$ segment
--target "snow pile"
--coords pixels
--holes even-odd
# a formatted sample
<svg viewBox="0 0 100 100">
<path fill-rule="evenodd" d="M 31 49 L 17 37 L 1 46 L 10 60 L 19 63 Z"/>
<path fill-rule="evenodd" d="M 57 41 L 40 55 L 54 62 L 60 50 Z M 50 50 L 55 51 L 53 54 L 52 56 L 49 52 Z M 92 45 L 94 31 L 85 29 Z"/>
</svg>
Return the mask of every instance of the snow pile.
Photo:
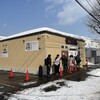
<svg viewBox="0 0 100 100">
<path fill-rule="evenodd" d="M 0 92 L 0 94 L 3 94 L 3 92 Z"/>
<path fill-rule="evenodd" d="M 88 62 L 88 65 L 96 65 L 94 63 Z"/>
<path fill-rule="evenodd" d="M 96 69 L 90 72 L 88 72 L 88 74 L 92 75 L 88 77 L 85 81 L 75 82 L 62 79 L 61 80 L 57 80 L 53 82 L 50 82 L 46 84 L 42 85 L 38 87 L 33 88 L 24 90 L 25 91 L 21 91 L 16 94 L 12 95 L 13 96 L 8 99 L 9 100 L 100 100 L 100 69 L 98 69 L 100 68 Z M 52 86 L 58 88 L 55 90 L 50 89 L 52 90 L 47 92 L 43 91 L 46 89 L 48 89 L 46 88 L 51 86 L 52 88 Z M 63 85 L 60 84 L 63 83 Z"/>
<path fill-rule="evenodd" d="M 32 82 L 20 83 L 20 85 L 25 86 L 37 83 L 35 80 L 34 82 Z"/>
<path fill-rule="evenodd" d="M 90 62 L 88 62 L 88 66 L 89 65 L 88 67 L 92 67 L 94 66 L 95 68 L 95 65 L 100 66 L 100 63 L 95 64 Z"/>
<path fill-rule="evenodd" d="M 90 75 L 95 75 L 96 77 L 100 77 L 100 68 L 96 68 L 98 69 L 93 70 L 90 72 L 87 73 Z"/>
</svg>

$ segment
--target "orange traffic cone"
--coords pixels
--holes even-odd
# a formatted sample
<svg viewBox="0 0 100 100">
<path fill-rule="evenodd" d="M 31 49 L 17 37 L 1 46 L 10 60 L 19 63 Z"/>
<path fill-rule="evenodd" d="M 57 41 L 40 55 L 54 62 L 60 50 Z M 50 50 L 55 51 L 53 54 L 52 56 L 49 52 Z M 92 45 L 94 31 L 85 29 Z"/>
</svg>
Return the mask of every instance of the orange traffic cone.
<svg viewBox="0 0 100 100">
<path fill-rule="evenodd" d="M 13 78 L 14 76 L 12 71 L 12 67 L 10 73 L 9 78 Z"/>
<path fill-rule="evenodd" d="M 68 72 L 71 73 L 72 73 L 72 69 L 73 68 L 69 67 Z"/>
<path fill-rule="evenodd" d="M 62 69 L 60 66 L 60 77 L 62 77 L 63 76 Z"/>
<path fill-rule="evenodd" d="M 86 60 L 86 69 L 88 69 L 88 60 Z"/>
<path fill-rule="evenodd" d="M 88 66 L 88 60 L 86 60 L 86 66 Z"/>
<path fill-rule="evenodd" d="M 28 71 L 27 69 L 26 74 L 25 81 L 29 81 L 30 80 L 28 72 Z"/>
<path fill-rule="evenodd" d="M 76 73 L 77 69 L 76 64 L 74 64 L 74 70 Z"/>
</svg>

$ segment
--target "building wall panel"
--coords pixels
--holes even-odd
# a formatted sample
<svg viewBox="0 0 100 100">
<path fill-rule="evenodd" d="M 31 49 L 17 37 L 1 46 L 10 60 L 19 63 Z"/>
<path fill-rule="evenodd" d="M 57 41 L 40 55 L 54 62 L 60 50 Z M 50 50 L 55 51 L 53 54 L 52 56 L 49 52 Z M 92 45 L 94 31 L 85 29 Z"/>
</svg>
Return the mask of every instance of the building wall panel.
<svg viewBox="0 0 100 100">
<path fill-rule="evenodd" d="M 67 51 L 68 48 L 61 48 L 62 45 L 67 46 L 70 44 L 66 44 L 66 37 L 59 36 L 54 34 L 49 34 L 46 32 L 42 34 L 40 34 L 32 35 L 24 37 L 8 40 L 1 42 L 0 43 L 0 54 L 2 54 L 3 49 L 6 48 L 7 48 L 8 52 L 8 57 L 1 57 L 0 55 L 0 68 L 6 70 L 4 69 L 8 70 L 12 69 L 11 68 L 16 71 L 21 72 L 25 72 L 27 68 L 29 71 L 29 72 L 34 74 L 38 73 L 38 69 L 39 65 L 45 66 L 44 65 L 44 59 L 49 55 L 47 54 L 51 54 L 52 60 L 52 65 L 53 63 L 53 62 L 57 54 L 59 54 L 61 56 L 62 51 Z M 33 41 L 36 40 L 39 42 L 39 49 L 35 51 L 25 51 L 25 43 L 31 41 Z M 85 64 L 85 53 L 84 44 L 81 40 L 80 42 L 79 40 L 78 45 L 80 48 L 80 52 L 82 60 L 81 65 Z"/>
</svg>

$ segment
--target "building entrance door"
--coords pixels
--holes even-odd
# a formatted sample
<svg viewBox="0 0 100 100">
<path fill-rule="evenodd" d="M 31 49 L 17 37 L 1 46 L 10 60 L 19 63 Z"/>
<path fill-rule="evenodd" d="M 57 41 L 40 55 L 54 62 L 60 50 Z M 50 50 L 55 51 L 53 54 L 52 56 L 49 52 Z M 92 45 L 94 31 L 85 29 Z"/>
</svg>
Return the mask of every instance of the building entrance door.
<svg viewBox="0 0 100 100">
<path fill-rule="evenodd" d="M 68 51 L 61 51 L 61 56 L 64 55 L 68 57 Z"/>
</svg>

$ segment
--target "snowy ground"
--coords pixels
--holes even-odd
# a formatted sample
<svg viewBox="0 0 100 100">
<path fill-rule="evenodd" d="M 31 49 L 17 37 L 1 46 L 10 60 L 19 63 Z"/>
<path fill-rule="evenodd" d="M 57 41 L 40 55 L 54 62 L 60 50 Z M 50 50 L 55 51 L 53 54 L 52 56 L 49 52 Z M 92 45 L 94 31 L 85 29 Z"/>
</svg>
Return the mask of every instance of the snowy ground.
<svg viewBox="0 0 100 100">
<path fill-rule="evenodd" d="M 100 100 L 100 68 L 97 69 L 93 70 L 90 72 L 87 73 L 91 75 L 92 76 L 90 76 L 84 81 L 77 82 L 73 81 L 63 80 L 65 79 L 58 80 L 51 82 L 48 83 L 40 86 L 38 87 L 27 89 L 23 91 L 20 91 L 15 94 L 11 95 L 11 97 L 7 100 Z M 44 91 L 49 88 L 47 87 L 54 87 L 54 88 L 56 87 L 55 91 L 52 90 L 48 91 Z M 61 84 L 62 83 L 64 84 Z"/>
</svg>

